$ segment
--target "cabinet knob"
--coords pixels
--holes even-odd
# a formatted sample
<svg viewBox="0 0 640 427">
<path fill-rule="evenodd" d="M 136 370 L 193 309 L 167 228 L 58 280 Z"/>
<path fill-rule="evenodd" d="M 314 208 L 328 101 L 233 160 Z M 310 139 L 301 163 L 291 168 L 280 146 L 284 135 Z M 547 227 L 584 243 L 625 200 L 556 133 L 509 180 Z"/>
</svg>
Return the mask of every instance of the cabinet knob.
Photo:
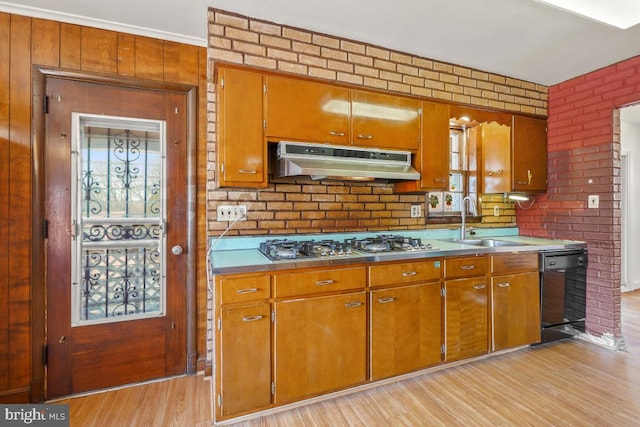
<svg viewBox="0 0 640 427">
<path fill-rule="evenodd" d="M 171 250 L 172 254 L 178 256 L 182 254 L 183 252 L 183 248 L 179 245 L 174 245 Z"/>
</svg>

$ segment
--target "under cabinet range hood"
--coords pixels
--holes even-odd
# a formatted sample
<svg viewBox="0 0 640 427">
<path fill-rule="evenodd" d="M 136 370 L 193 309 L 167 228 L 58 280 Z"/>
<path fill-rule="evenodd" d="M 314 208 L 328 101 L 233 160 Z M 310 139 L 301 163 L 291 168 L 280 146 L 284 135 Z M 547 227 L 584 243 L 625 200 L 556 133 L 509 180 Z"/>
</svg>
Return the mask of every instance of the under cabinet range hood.
<svg viewBox="0 0 640 427">
<path fill-rule="evenodd" d="M 281 141 L 277 147 L 277 164 L 274 171 L 274 177 L 309 176 L 313 179 L 373 180 L 377 179 L 392 180 L 420 180 L 420 173 L 411 166 L 411 152 L 319 144 Z"/>
</svg>

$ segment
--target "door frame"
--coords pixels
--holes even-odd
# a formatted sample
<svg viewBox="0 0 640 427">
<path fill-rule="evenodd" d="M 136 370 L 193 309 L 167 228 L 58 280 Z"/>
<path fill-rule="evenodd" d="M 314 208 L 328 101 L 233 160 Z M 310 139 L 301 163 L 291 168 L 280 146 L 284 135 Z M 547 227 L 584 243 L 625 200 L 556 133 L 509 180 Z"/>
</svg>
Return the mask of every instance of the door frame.
<svg viewBox="0 0 640 427">
<path fill-rule="evenodd" d="M 46 284 L 44 203 L 45 199 L 44 153 L 46 129 L 46 118 L 44 100 L 47 78 L 53 77 L 85 82 L 141 89 L 178 93 L 186 95 L 187 109 L 186 115 L 187 120 L 187 250 L 185 254 L 187 266 L 185 297 L 186 301 L 186 339 L 187 345 L 186 374 L 196 374 L 197 343 L 196 330 L 196 305 L 197 217 L 196 205 L 197 191 L 196 159 L 197 147 L 197 97 L 198 87 L 190 85 L 123 77 L 104 74 L 81 72 L 35 65 L 33 70 L 32 91 L 32 212 L 31 281 L 31 335 L 32 348 L 31 401 L 41 401 L 45 399 L 46 330 Z"/>
</svg>

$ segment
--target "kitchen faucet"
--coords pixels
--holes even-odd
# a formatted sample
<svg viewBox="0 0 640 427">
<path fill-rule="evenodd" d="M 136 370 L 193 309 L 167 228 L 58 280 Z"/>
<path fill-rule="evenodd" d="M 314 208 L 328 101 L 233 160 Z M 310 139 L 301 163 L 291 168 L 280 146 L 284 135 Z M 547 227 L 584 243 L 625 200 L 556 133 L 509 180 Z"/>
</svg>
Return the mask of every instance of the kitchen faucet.
<svg viewBox="0 0 640 427">
<path fill-rule="evenodd" d="M 464 240 L 466 237 L 466 215 L 465 202 L 468 201 L 472 215 L 477 215 L 476 205 L 474 199 L 469 196 L 463 198 L 461 205 L 461 223 L 460 236 L 460 240 Z"/>
</svg>

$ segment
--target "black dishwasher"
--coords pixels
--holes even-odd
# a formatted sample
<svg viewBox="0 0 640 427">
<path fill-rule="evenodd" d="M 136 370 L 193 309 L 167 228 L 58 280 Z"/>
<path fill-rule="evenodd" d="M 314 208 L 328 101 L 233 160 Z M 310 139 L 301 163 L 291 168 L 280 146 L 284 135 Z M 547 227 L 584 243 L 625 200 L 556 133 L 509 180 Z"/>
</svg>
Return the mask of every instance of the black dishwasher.
<svg viewBox="0 0 640 427">
<path fill-rule="evenodd" d="M 586 283 L 587 249 L 578 249 L 574 250 L 540 251 L 540 260 L 541 331 L 541 344 L 566 338 L 585 332 L 586 300 Z"/>
</svg>

